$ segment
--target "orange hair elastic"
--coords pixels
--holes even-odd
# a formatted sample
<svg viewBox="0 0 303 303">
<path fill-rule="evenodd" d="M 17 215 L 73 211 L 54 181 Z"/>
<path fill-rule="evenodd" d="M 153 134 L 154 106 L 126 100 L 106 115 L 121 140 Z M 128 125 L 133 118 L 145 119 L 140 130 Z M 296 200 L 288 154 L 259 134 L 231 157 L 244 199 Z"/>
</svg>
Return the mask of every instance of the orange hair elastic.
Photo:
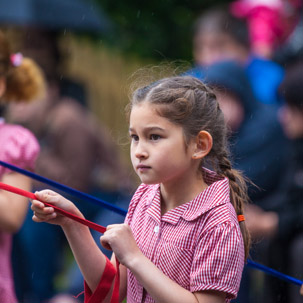
<svg viewBox="0 0 303 303">
<path fill-rule="evenodd" d="M 244 215 L 239 215 L 237 216 L 238 220 L 239 223 L 243 221 L 245 221 L 245 219 Z"/>
</svg>

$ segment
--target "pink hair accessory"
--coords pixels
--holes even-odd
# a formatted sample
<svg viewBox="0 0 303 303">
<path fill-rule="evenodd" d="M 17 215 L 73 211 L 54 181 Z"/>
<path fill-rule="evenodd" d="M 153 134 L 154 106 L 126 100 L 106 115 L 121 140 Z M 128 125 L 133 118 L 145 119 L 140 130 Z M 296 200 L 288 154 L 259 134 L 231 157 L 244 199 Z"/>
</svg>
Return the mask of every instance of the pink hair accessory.
<svg viewBox="0 0 303 303">
<path fill-rule="evenodd" d="M 17 67 L 21 65 L 23 60 L 23 56 L 22 53 L 19 52 L 19 53 L 12 54 L 10 57 L 11 64 L 15 67 Z"/>
</svg>

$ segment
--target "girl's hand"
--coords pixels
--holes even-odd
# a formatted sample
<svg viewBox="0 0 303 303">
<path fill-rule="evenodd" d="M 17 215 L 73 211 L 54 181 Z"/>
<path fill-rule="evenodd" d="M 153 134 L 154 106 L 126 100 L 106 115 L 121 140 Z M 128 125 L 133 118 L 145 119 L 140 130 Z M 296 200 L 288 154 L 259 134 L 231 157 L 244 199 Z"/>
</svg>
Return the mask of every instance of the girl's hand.
<svg viewBox="0 0 303 303">
<path fill-rule="evenodd" d="M 100 237 L 100 241 L 103 247 L 112 250 L 115 254 L 120 263 L 127 267 L 129 267 L 130 262 L 136 258 L 137 256 L 141 256 L 142 254 L 139 248 L 136 243 L 129 225 L 125 224 L 116 224 L 107 226 L 107 229 L 103 236 Z"/>
<path fill-rule="evenodd" d="M 300 290 L 300 293 L 303 297 L 303 285 L 302 283 Z"/>
<path fill-rule="evenodd" d="M 54 208 L 43 205 L 43 201 L 54 205 L 67 211 L 75 214 L 79 216 L 84 217 L 83 216 L 75 205 L 70 201 L 66 199 L 62 196 L 55 192 L 50 190 L 43 190 L 34 193 L 40 201 L 36 200 L 32 201 L 31 209 L 32 209 L 34 213 L 33 217 L 33 221 L 38 222 L 46 222 L 63 226 L 68 223 L 72 222 L 72 219 L 66 217 L 61 214 L 57 213 Z"/>
</svg>

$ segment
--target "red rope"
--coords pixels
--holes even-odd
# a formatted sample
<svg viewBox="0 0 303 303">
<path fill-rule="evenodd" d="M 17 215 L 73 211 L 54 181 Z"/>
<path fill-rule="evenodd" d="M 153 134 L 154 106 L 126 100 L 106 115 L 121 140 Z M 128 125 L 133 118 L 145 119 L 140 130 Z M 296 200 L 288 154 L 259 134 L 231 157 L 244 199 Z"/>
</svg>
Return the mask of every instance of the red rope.
<svg viewBox="0 0 303 303">
<path fill-rule="evenodd" d="M 106 228 L 102 226 L 90 221 L 73 214 L 66 211 L 58 207 L 46 202 L 42 201 L 40 202 L 44 203 L 47 206 L 54 208 L 57 212 L 76 221 L 93 229 L 103 234 L 106 230 Z M 0 182 L 0 189 L 6 190 L 16 194 L 24 196 L 31 199 L 37 200 L 41 201 L 35 196 L 35 194 L 13 186 Z"/>
<path fill-rule="evenodd" d="M 37 198 L 35 194 L 19 188 L 0 182 L 0 189 L 1 189 L 35 200 L 39 200 L 47 206 L 52 207 L 59 213 L 74 220 L 95 230 L 103 234 L 106 230 L 106 228 L 102 226 L 90 221 L 75 215 L 49 203 L 42 201 Z M 114 277 L 115 279 L 113 292 L 111 302 L 114 303 L 119 302 L 119 267 L 119 263 L 116 258 L 116 272 Z M 101 283 L 107 283 L 110 281 L 107 281 L 110 275 L 110 270 L 106 267 L 102 277 Z M 93 300 L 89 300 L 89 302 L 92 301 L 91 303 L 93 303 Z"/>
</svg>

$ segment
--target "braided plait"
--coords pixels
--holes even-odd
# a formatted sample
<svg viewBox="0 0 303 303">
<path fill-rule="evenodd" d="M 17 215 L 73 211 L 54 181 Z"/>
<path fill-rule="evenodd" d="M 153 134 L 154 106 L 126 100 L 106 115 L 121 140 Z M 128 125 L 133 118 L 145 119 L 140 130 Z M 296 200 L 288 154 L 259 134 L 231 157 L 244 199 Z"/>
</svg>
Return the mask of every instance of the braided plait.
<svg viewBox="0 0 303 303">
<path fill-rule="evenodd" d="M 243 201 L 247 202 L 249 199 L 247 192 L 247 185 L 245 180 L 240 171 L 232 169 L 231 163 L 228 157 L 226 150 L 221 153 L 222 154 L 218 158 L 219 174 L 228 178 L 230 186 L 230 196 L 231 202 L 235 209 L 237 215 L 244 215 L 244 205 Z M 250 241 L 250 236 L 248 230 L 246 226 L 245 221 L 239 222 L 245 246 L 245 258 L 247 258 L 249 253 Z"/>
</svg>

